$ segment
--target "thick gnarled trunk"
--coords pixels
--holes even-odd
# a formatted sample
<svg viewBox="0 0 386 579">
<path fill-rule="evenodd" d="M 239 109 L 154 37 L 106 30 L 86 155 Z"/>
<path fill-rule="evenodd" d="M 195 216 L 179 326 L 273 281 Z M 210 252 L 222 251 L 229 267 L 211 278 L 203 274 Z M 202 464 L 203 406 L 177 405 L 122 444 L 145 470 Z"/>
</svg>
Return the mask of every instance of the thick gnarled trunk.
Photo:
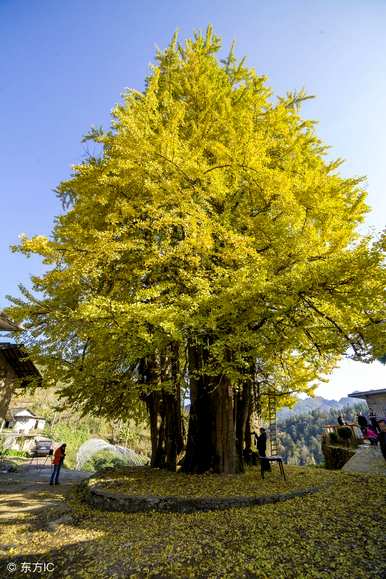
<svg viewBox="0 0 386 579">
<path fill-rule="evenodd" d="M 163 468 L 176 471 L 178 458 L 184 446 L 181 406 L 181 394 L 179 364 L 179 353 L 177 344 L 173 344 L 165 354 L 161 355 L 147 367 L 147 377 L 155 384 L 159 384 L 159 389 L 155 389 L 144 397 L 148 410 L 150 426 L 152 451 L 151 456 L 151 468 Z M 170 391 L 160 387 L 165 380 L 171 380 L 173 386 Z"/>
<path fill-rule="evenodd" d="M 191 400 L 187 446 L 182 468 L 185 473 L 201 473 L 209 471 L 226 474 L 240 473 L 242 469 L 242 455 L 239 455 L 236 446 L 236 420 L 235 397 L 232 386 L 227 378 L 223 376 L 219 379 L 207 376 L 200 371 L 203 366 L 205 353 L 201 347 L 190 348 L 189 355 L 190 387 Z"/>
<path fill-rule="evenodd" d="M 236 420 L 236 442 L 237 458 L 239 462 L 239 471 L 244 472 L 244 453 L 249 454 L 251 448 L 251 444 L 250 421 L 252 408 L 251 399 L 251 384 L 245 383 L 235 395 L 236 402 L 235 406 L 236 410 L 235 412 Z"/>
<path fill-rule="evenodd" d="M 181 419 L 180 394 L 173 394 L 162 390 L 150 393 L 146 398 L 146 403 L 149 415 L 152 451 L 151 456 L 151 467 L 156 468 L 163 468 L 174 471 L 176 470 L 178 457 L 183 448 L 183 441 Z"/>
<path fill-rule="evenodd" d="M 242 468 L 242 457 L 238 456 L 236 444 L 236 425 L 235 398 L 233 389 L 231 384 L 224 376 L 213 393 L 213 412 L 215 420 L 214 425 L 214 448 L 215 452 L 214 459 L 214 471 L 218 473 L 231 474 L 241 472 Z"/>
<path fill-rule="evenodd" d="M 186 451 L 182 466 L 183 471 L 189 473 L 200 473 L 208 471 L 212 468 L 212 462 L 211 458 L 212 452 L 211 441 L 212 437 L 211 418 L 211 399 L 208 385 L 199 371 L 202 365 L 203 350 L 198 347 L 190 347 L 189 353 L 190 404 L 188 432 Z"/>
<path fill-rule="evenodd" d="M 230 383 L 224 378 L 219 384 L 211 388 L 204 384 L 195 384 L 191 391 L 192 395 L 189 422 L 188 438 L 186 452 L 182 467 L 183 472 L 196 474 L 210 471 L 225 474 L 233 474 L 241 472 L 243 467 L 242 454 L 238 452 L 236 445 L 235 401 L 233 389 Z"/>
<path fill-rule="evenodd" d="M 188 348 L 188 369 L 191 400 L 188 433 L 185 455 L 181 464 L 182 470 L 187 473 L 196 473 L 213 472 L 225 474 L 232 474 L 244 472 L 244 444 L 250 448 L 251 444 L 250 438 L 251 388 L 247 383 L 236 391 L 226 376 L 216 377 L 206 374 L 208 349 L 200 345 Z M 161 387 L 145 397 L 149 414 L 152 445 L 151 467 L 164 468 L 175 471 L 177 467 L 178 458 L 184 446 L 183 433 L 183 423 L 181 414 L 180 373 L 179 369 L 178 346 L 173 346 L 166 353 L 159 357 L 154 366 L 153 379 L 157 378 L 160 387 L 164 380 L 170 380 L 175 390 L 166 390 Z"/>
</svg>

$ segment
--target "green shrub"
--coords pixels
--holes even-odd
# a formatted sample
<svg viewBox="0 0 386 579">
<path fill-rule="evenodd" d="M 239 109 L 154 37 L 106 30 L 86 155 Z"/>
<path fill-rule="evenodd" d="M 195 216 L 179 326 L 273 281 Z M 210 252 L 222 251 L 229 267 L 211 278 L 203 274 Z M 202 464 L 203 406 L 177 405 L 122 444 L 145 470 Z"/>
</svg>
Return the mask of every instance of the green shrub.
<svg viewBox="0 0 386 579">
<path fill-rule="evenodd" d="M 352 431 L 349 427 L 345 426 L 342 426 L 337 429 L 338 437 L 342 440 L 347 443 L 352 439 Z"/>
<path fill-rule="evenodd" d="M 109 451 L 100 451 L 94 455 L 87 461 L 83 467 L 83 470 L 90 471 L 98 471 L 107 468 L 119 468 L 125 466 L 127 466 L 128 462 L 125 458 L 118 455 Z"/>
<path fill-rule="evenodd" d="M 337 444 L 338 442 L 338 436 L 336 432 L 330 432 L 329 435 L 329 442 L 332 444 Z"/>
<path fill-rule="evenodd" d="M 1 454 L 4 456 L 26 457 L 28 457 L 29 456 L 27 452 L 25 451 L 10 449 L 6 449 L 1 452 Z"/>
<path fill-rule="evenodd" d="M 325 468 L 334 470 L 341 469 L 344 465 L 355 453 L 355 449 L 348 447 L 340 446 L 336 446 L 328 444 L 326 440 L 322 440 L 322 451 L 324 456 L 325 462 Z"/>
</svg>

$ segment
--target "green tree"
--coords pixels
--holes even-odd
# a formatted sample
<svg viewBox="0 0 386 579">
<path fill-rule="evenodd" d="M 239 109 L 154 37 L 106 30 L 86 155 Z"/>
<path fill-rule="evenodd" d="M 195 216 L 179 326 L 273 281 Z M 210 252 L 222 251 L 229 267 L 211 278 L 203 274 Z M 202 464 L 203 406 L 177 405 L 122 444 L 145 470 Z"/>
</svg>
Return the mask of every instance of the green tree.
<svg viewBox="0 0 386 579">
<path fill-rule="evenodd" d="M 357 423 L 357 412 L 366 410 L 366 404 L 360 403 L 356 406 L 337 409 L 332 409 L 327 412 L 319 410 L 314 410 L 308 414 L 294 415 L 279 423 L 278 428 L 278 439 L 280 452 L 288 464 L 321 464 L 324 460 L 321 448 L 321 440 L 324 426 L 330 424 L 338 425 L 337 418 L 341 414 L 347 423 Z M 307 452 L 303 449 L 306 448 Z"/>
<path fill-rule="evenodd" d="M 339 162 L 326 161 L 326 148 L 315 134 L 314 123 L 300 117 L 300 104 L 308 97 L 303 93 L 290 93 L 274 101 L 263 77 L 234 58 L 233 49 L 223 62 L 217 57 L 221 42 L 208 27 L 206 35 L 197 34 L 182 47 L 175 36 L 166 51 L 158 52 L 144 91 L 127 91 L 123 103 L 114 107 L 112 127 L 109 132 L 93 129 L 87 137 L 102 146 L 102 154 L 75 167 L 71 178 L 58 186 L 58 193 L 67 209 L 57 220 L 50 239 L 41 236 L 22 240 L 19 251 L 42 255 L 49 271 L 40 277 L 33 277 L 34 295 L 24 290 L 25 300 L 14 300 L 13 318 L 24 321 L 28 340 L 38 360 L 45 366 L 46 384 L 63 383 L 62 395 L 85 412 L 141 419 L 147 409 L 150 418 L 154 466 L 174 468 L 182 446 L 181 400 L 189 390 L 191 404 L 184 470 L 197 473 L 212 468 L 219 472 L 237 472 L 242 469 L 242 448 L 249 424 L 254 391 L 273 388 L 286 404 L 294 391 L 313 391 L 309 384 L 330 371 L 349 347 L 354 357 L 367 360 L 372 356 L 366 337 L 382 317 L 381 243 L 360 237 L 356 230 L 367 210 L 361 178 L 342 178 L 338 172 Z"/>
</svg>

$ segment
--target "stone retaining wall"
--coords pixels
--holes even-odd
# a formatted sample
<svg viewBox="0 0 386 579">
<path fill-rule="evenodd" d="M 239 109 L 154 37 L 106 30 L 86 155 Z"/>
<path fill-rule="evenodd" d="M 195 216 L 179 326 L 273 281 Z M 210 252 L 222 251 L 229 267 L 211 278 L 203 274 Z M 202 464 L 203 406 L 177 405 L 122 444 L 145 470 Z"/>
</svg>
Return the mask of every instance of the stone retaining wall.
<svg viewBox="0 0 386 579">
<path fill-rule="evenodd" d="M 321 490 L 323 485 L 319 487 L 311 487 L 286 493 L 263 496 L 227 497 L 187 497 L 167 496 L 163 497 L 149 496 L 133 496 L 111 492 L 97 485 L 90 486 L 88 480 L 82 483 L 82 492 L 84 500 L 91 505 L 105 511 L 115 511 L 132 513 L 149 511 L 168 512 L 190 513 L 198 511 L 205 511 L 220 510 L 276 503 L 294 498 L 313 494 Z"/>
</svg>

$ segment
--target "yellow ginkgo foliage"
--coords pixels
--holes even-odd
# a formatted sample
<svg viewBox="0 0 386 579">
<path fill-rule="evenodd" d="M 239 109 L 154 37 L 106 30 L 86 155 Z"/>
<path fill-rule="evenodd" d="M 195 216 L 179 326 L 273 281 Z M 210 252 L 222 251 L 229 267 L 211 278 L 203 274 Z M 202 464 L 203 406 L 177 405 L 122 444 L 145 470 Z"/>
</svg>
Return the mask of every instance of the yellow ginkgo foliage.
<svg viewBox="0 0 386 579">
<path fill-rule="evenodd" d="M 143 92 L 130 90 L 114 109 L 111 131 L 93 129 L 87 137 L 99 145 L 102 153 L 73 168 L 72 178 L 59 184 L 58 193 L 67 211 L 58 218 L 50 238 L 23 239 L 17 250 L 41 255 L 49 266 L 46 274 L 33 278 L 34 295 L 24 290 L 26 300 L 14 300 L 11 316 L 25 322 L 27 340 L 45 371 L 46 384 L 61 383 L 64 398 L 88 412 L 120 416 L 139 416 L 147 408 L 153 436 L 153 465 L 174 468 L 182 446 L 181 399 L 190 396 L 190 418 L 184 469 L 189 472 L 238 472 L 242 467 L 242 452 L 256 388 L 271 389 L 287 404 L 292 392 L 307 391 L 348 351 L 355 358 L 365 360 L 386 350 L 382 325 L 384 301 L 381 242 L 360 236 L 357 228 L 368 212 L 361 178 L 343 178 L 338 171 L 340 162 L 327 161 L 326 148 L 314 132 L 314 123 L 301 117 L 300 104 L 308 98 L 302 91 L 274 100 L 264 78 L 235 58 L 232 49 L 225 60 L 219 60 L 220 41 L 209 27 L 205 35 L 197 34 L 181 46 L 175 36 L 166 50 L 158 53 Z"/>
</svg>

